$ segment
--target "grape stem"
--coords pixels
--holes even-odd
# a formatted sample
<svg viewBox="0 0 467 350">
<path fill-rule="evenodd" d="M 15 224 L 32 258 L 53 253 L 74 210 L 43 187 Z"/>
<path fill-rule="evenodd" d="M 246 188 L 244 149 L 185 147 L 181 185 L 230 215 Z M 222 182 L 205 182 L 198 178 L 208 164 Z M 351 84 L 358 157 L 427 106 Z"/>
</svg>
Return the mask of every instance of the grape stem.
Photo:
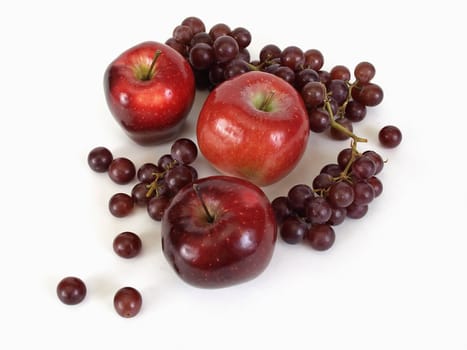
<svg viewBox="0 0 467 350">
<path fill-rule="evenodd" d="M 174 167 L 177 162 L 175 160 L 171 163 L 170 163 L 164 171 L 160 172 L 153 173 L 153 176 L 155 176 L 154 180 L 148 185 L 146 187 L 149 189 L 146 193 L 146 197 L 149 198 L 153 195 L 154 192 L 156 192 L 156 197 L 160 196 L 159 195 L 159 190 L 160 186 L 158 182 L 158 181 L 164 177 L 168 170 L 169 170 Z"/>
</svg>

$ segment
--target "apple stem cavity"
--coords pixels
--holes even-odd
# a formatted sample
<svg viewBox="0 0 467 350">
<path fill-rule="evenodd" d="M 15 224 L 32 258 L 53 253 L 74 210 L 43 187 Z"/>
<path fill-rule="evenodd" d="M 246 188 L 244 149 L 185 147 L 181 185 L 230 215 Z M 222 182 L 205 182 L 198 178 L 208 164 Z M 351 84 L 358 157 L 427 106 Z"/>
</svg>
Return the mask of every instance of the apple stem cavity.
<svg viewBox="0 0 467 350">
<path fill-rule="evenodd" d="M 201 192 L 198 184 L 193 184 L 193 189 L 201 203 L 207 217 L 207 221 L 210 223 L 213 223 L 215 218 L 214 217 L 209 211 L 206 204 L 201 195 Z"/>
<path fill-rule="evenodd" d="M 275 94 L 275 91 L 271 91 L 262 102 L 259 106 L 258 109 L 262 111 L 269 112 L 272 110 L 272 105 L 271 105 L 273 98 Z"/>
</svg>

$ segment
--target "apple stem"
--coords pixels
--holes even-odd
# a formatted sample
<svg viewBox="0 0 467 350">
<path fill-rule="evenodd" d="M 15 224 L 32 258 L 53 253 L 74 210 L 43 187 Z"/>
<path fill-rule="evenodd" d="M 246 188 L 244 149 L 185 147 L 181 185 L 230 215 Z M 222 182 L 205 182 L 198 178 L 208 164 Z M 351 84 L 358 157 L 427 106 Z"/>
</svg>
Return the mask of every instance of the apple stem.
<svg viewBox="0 0 467 350">
<path fill-rule="evenodd" d="M 198 184 L 193 184 L 193 189 L 195 192 L 197 196 L 200 201 L 208 219 L 209 224 L 210 223 L 214 222 L 214 217 L 209 211 L 204 200 L 203 199 L 201 195 L 200 189 Z"/>
<path fill-rule="evenodd" d="M 275 91 L 271 91 L 269 94 L 263 101 L 259 108 L 259 110 L 268 112 L 270 108 L 270 104 L 272 100 L 275 93 Z"/>
<path fill-rule="evenodd" d="M 158 50 L 156 51 L 150 66 L 146 75 L 143 80 L 149 80 L 153 78 L 155 65 L 158 58 L 161 54 L 162 53 L 161 50 Z"/>
</svg>

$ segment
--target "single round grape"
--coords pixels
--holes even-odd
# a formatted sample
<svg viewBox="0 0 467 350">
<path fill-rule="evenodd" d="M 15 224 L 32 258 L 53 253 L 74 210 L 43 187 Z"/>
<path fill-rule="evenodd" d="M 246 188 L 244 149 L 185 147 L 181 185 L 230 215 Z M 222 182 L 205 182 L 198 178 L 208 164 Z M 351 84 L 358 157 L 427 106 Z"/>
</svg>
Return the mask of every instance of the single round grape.
<svg viewBox="0 0 467 350">
<path fill-rule="evenodd" d="M 295 81 L 295 72 L 290 68 L 286 66 L 280 66 L 275 70 L 274 75 L 278 76 L 291 85 L 294 85 Z"/>
<path fill-rule="evenodd" d="M 337 102 L 338 106 L 341 106 L 347 99 L 349 91 L 349 89 L 345 81 L 344 80 L 336 79 L 332 79 L 327 85 L 329 92 L 334 100 Z"/>
<path fill-rule="evenodd" d="M 134 207 L 134 202 L 132 197 L 125 193 L 116 193 L 110 198 L 108 206 L 110 213 L 116 217 L 124 217 L 130 214 Z"/>
<path fill-rule="evenodd" d="M 150 196 L 148 196 L 148 185 L 149 184 L 140 182 L 141 183 L 138 183 L 132 188 L 131 195 L 135 205 L 140 206 L 142 207 L 146 205 L 148 201 L 153 194 Z"/>
<path fill-rule="evenodd" d="M 336 128 L 332 127 L 330 130 L 330 134 L 333 139 L 338 140 L 346 140 L 350 137 L 348 135 L 342 131 Z M 343 127 L 351 132 L 353 132 L 353 128 L 352 123 L 351 121 L 344 117 L 340 117 L 335 120 L 338 124 L 342 125 Z"/>
<path fill-rule="evenodd" d="M 193 35 L 192 40 L 191 38 L 190 46 L 191 48 L 197 44 L 200 43 L 204 43 L 210 45 L 208 46 L 212 46 L 213 42 L 213 40 L 209 34 L 203 31 L 204 32 L 199 32 Z"/>
<path fill-rule="evenodd" d="M 248 47 L 251 42 L 252 37 L 250 32 L 246 29 L 242 27 L 237 27 L 231 31 L 229 35 L 233 37 L 237 42 L 240 49 Z"/>
<path fill-rule="evenodd" d="M 395 126 L 391 125 L 389 125 L 384 127 L 379 131 L 378 136 L 381 145 L 387 148 L 394 148 L 398 146 L 401 142 L 402 140 L 402 134 L 399 128 Z"/>
<path fill-rule="evenodd" d="M 375 198 L 379 196 L 382 193 L 383 189 L 383 185 L 379 178 L 378 178 L 375 176 L 368 178 L 367 181 L 373 188 L 374 192 L 374 196 Z"/>
<path fill-rule="evenodd" d="M 315 49 L 309 49 L 304 52 L 304 67 L 306 68 L 310 68 L 316 71 L 319 71 L 323 66 L 324 62 L 324 58 L 322 54 L 319 50 Z"/>
<path fill-rule="evenodd" d="M 263 70 L 268 73 L 273 74 L 281 67 L 281 65 L 277 63 L 274 63 L 267 65 Z"/>
<path fill-rule="evenodd" d="M 289 208 L 299 215 L 301 216 L 305 216 L 305 202 L 314 196 L 313 190 L 308 185 L 304 184 L 298 184 L 290 188 L 287 195 L 288 199 L 288 204 Z"/>
<path fill-rule="evenodd" d="M 326 87 L 321 82 L 317 81 L 312 81 L 307 83 L 302 87 L 301 91 L 301 95 L 303 100 L 305 104 L 308 108 L 314 108 L 322 104 L 323 104 L 324 100 L 326 96 Z"/>
<path fill-rule="evenodd" d="M 136 170 L 135 166 L 133 162 L 127 158 L 124 157 L 114 158 L 110 164 L 108 170 L 109 177 L 117 184 L 126 184 L 133 180 L 136 174 Z"/>
<path fill-rule="evenodd" d="M 384 161 L 382 157 L 376 152 L 372 150 L 368 150 L 362 153 L 363 156 L 367 157 L 372 160 L 375 165 L 375 170 L 374 175 L 379 174 L 382 170 L 384 166 Z"/>
<path fill-rule="evenodd" d="M 175 27 L 173 31 L 172 36 L 175 40 L 181 43 L 186 45 L 190 43 L 193 36 L 193 33 L 191 27 L 184 25 L 179 25 Z"/>
<path fill-rule="evenodd" d="M 358 181 L 353 184 L 354 194 L 354 199 L 353 204 L 358 205 L 366 205 L 368 204 L 374 199 L 375 195 L 373 187 L 367 182 L 365 181 Z"/>
<path fill-rule="evenodd" d="M 350 81 L 351 77 L 351 75 L 350 71 L 346 66 L 340 65 L 335 65 L 330 71 L 331 79 L 334 80 Z"/>
<path fill-rule="evenodd" d="M 198 154 L 198 150 L 196 144 L 191 139 L 185 138 L 179 138 L 173 142 L 170 152 L 171 156 L 175 160 L 180 164 L 188 165 L 195 161 Z"/>
<path fill-rule="evenodd" d="M 59 300 L 65 304 L 70 305 L 74 305 L 79 303 L 85 298 L 87 291 L 86 285 L 79 277 L 69 276 L 64 278 L 57 284 L 56 291 Z"/>
<path fill-rule="evenodd" d="M 191 169 L 183 165 L 179 165 L 169 169 L 165 175 L 165 181 L 170 191 L 175 194 L 183 187 L 188 184 L 194 181 Z"/>
<path fill-rule="evenodd" d="M 139 312 L 142 306 L 142 297 L 139 291 L 132 287 L 123 287 L 116 292 L 114 296 L 114 307 L 117 313 L 121 316 L 126 318 L 130 318 L 136 316 Z"/>
<path fill-rule="evenodd" d="M 358 101 L 362 103 L 367 106 L 374 106 L 378 105 L 382 102 L 384 95 L 382 88 L 378 85 L 373 83 L 369 83 L 369 84 L 364 85 L 361 89 L 358 95 Z"/>
<path fill-rule="evenodd" d="M 314 108 L 310 110 L 308 110 L 309 124 L 310 130 L 314 132 L 319 133 L 323 132 L 329 128 L 330 124 L 331 124 L 330 119 L 328 112 L 320 108 Z"/>
<path fill-rule="evenodd" d="M 280 229 L 280 235 L 283 241 L 289 244 L 297 244 L 302 241 L 304 236 L 308 230 L 308 224 L 296 216 L 288 216 L 284 221 Z"/>
<path fill-rule="evenodd" d="M 351 166 L 351 174 L 356 177 L 360 179 L 367 179 L 370 177 L 375 175 L 376 167 L 375 163 L 373 161 L 370 157 L 362 155 L 355 160 Z"/>
<path fill-rule="evenodd" d="M 157 173 L 163 172 L 163 169 L 152 163 L 145 163 L 139 167 L 137 171 L 137 179 L 141 182 L 146 183 L 150 183 L 154 180 L 156 172 Z"/>
<path fill-rule="evenodd" d="M 303 51 L 299 48 L 295 46 L 289 46 L 282 50 L 280 57 L 281 59 L 281 65 L 291 68 L 294 72 L 302 68 L 303 68 L 304 63 L 305 59 Z"/>
<path fill-rule="evenodd" d="M 132 258 L 136 256 L 141 252 L 142 246 L 142 242 L 139 236 L 132 232 L 127 231 L 119 234 L 114 238 L 113 243 L 113 249 L 115 253 L 119 256 L 127 259 Z"/>
<path fill-rule="evenodd" d="M 285 196 L 280 196 L 275 198 L 274 198 L 272 202 L 271 203 L 272 208 L 274 212 L 277 224 L 280 225 L 284 222 L 284 220 L 292 214 L 292 212 L 288 206 L 288 198 Z"/>
<path fill-rule="evenodd" d="M 191 16 L 184 19 L 181 24 L 187 26 L 191 28 L 193 34 L 196 34 L 200 32 L 205 32 L 206 30 L 205 24 L 203 22 L 200 18 L 192 16 Z"/>
<path fill-rule="evenodd" d="M 246 61 L 242 59 L 236 58 L 229 62 L 226 66 L 224 72 L 224 80 L 228 80 L 234 77 L 245 73 L 249 71 L 250 71 L 250 67 Z"/>
<path fill-rule="evenodd" d="M 319 70 L 318 73 L 320 77 L 320 81 L 327 86 L 330 81 L 332 80 L 329 72 L 324 70 Z"/>
<path fill-rule="evenodd" d="M 359 122 L 363 120 L 365 118 L 367 110 L 365 105 L 353 100 L 352 100 L 347 103 L 345 110 L 345 117 L 349 120 L 353 122 Z"/>
<path fill-rule="evenodd" d="M 328 224 L 334 226 L 338 225 L 344 222 L 345 220 L 347 211 L 346 208 L 337 208 L 333 207 L 331 216 L 327 223 Z"/>
<path fill-rule="evenodd" d="M 277 46 L 273 44 L 268 44 L 261 49 L 259 55 L 260 62 L 268 62 L 276 58 L 280 58 L 281 53 L 281 49 Z"/>
<path fill-rule="evenodd" d="M 227 25 L 223 23 L 218 23 L 211 27 L 209 34 L 212 38 L 214 41 L 218 38 L 222 36 L 227 36 L 231 31 L 230 27 Z"/>
<path fill-rule="evenodd" d="M 226 36 L 221 36 L 216 39 L 213 44 L 214 53 L 215 55 L 216 61 L 220 63 L 224 63 L 230 61 L 236 57 L 239 52 L 239 47 L 235 39 L 229 36 L 225 35 Z"/>
<path fill-rule="evenodd" d="M 370 82 L 373 78 L 375 75 L 375 68 L 371 63 L 367 62 L 361 62 L 356 65 L 354 72 L 355 77 L 359 83 L 366 84 Z"/>
<path fill-rule="evenodd" d="M 354 219 L 359 219 L 366 215 L 366 214 L 368 211 L 368 205 L 358 205 L 353 203 L 346 208 L 347 214 L 346 212 L 347 217 Z"/>
<path fill-rule="evenodd" d="M 342 171 L 339 165 L 335 163 L 330 163 L 323 166 L 323 167 L 320 171 L 320 173 L 323 173 L 331 175 L 333 177 L 339 177 Z"/>
<path fill-rule="evenodd" d="M 324 224 L 320 224 L 318 225 L 314 225 L 309 229 L 304 238 L 305 242 L 306 242 L 314 249 L 319 251 L 323 251 L 327 250 L 334 244 L 335 238 L 335 233 L 333 229 L 330 225 Z"/>
<path fill-rule="evenodd" d="M 352 185 L 345 181 L 338 181 L 332 185 L 329 189 L 327 199 L 333 207 L 341 208 L 345 208 L 349 206 L 354 200 L 354 191 Z"/>
<path fill-rule="evenodd" d="M 330 175 L 326 173 L 323 173 L 319 174 L 313 179 L 312 186 L 315 191 L 318 190 L 325 190 L 331 186 L 334 182 L 333 177 Z"/>
<path fill-rule="evenodd" d="M 182 56 L 187 57 L 188 52 L 187 49 L 187 45 L 184 44 L 177 41 L 173 38 L 170 38 L 164 43 L 168 46 L 172 48 L 181 54 Z"/>
<path fill-rule="evenodd" d="M 331 217 L 332 209 L 329 203 L 325 198 L 321 197 L 315 197 L 306 201 L 305 205 L 306 217 L 311 224 L 323 224 L 327 222 Z"/>
<path fill-rule="evenodd" d="M 93 170 L 97 172 L 106 172 L 108 169 L 113 159 L 113 155 L 107 148 L 103 147 L 96 147 L 89 152 L 87 160 L 89 167 Z"/>
<path fill-rule="evenodd" d="M 166 196 L 157 196 L 159 197 L 154 197 L 149 200 L 147 204 L 147 211 L 149 216 L 153 219 L 157 221 L 161 221 L 165 211 L 168 206 L 169 206 L 170 202 L 170 198 Z"/>
<path fill-rule="evenodd" d="M 191 47 L 189 54 L 189 61 L 191 65 L 194 69 L 201 70 L 208 69 L 214 64 L 215 60 L 214 48 L 210 45 L 205 43 L 198 43 Z"/>
<path fill-rule="evenodd" d="M 160 156 L 157 163 L 157 166 L 162 169 L 166 170 L 171 168 L 174 166 L 175 162 L 171 154 L 165 154 L 161 156 Z"/>
<path fill-rule="evenodd" d="M 301 91 L 306 84 L 310 82 L 320 82 L 319 74 L 316 71 L 309 68 L 308 68 L 300 70 L 296 73 L 295 80 L 295 86 L 298 91 Z"/>
<path fill-rule="evenodd" d="M 344 170 L 347 166 L 349 162 L 352 158 L 353 151 L 352 148 L 349 147 L 344 149 L 339 152 L 337 158 L 337 162 L 342 170 Z"/>
<path fill-rule="evenodd" d="M 225 68 L 223 65 L 219 64 L 214 64 L 209 70 L 209 80 L 213 85 L 217 85 L 221 83 L 225 80 L 225 77 L 224 72 Z"/>
<path fill-rule="evenodd" d="M 239 52 L 236 58 L 237 59 L 245 61 L 246 63 L 250 62 L 251 56 L 249 50 L 245 48 L 240 48 Z"/>
</svg>

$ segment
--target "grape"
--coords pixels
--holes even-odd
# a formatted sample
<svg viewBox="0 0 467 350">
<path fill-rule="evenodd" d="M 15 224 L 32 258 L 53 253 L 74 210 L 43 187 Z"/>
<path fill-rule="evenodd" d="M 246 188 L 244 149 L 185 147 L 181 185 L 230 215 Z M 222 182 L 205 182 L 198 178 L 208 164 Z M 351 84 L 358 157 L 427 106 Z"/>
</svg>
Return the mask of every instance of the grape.
<svg viewBox="0 0 467 350">
<path fill-rule="evenodd" d="M 384 96 L 383 91 L 380 86 L 377 85 L 373 83 L 368 83 L 370 84 L 363 85 L 358 95 L 358 97 L 357 101 L 367 106 L 375 106 L 381 103 L 383 99 Z"/>
<path fill-rule="evenodd" d="M 331 175 L 332 177 L 336 177 L 340 176 L 342 170 L 341 169 L 339 165 L 334 163 L 329 163 L 331 164 L 327 164 L 321 169 L 320 173 L 323 173 Z"/>
<path fill-rule="evenodd" d="M 367 110 L 365 105 L 353 100 L 352 100 L 347 103 L 345 110 L 345 117 L 349 120 L 353 122 L 359 122 L 363 120 L 365 118 Z"/>
<path fill-rule="evenodd" d="M 354 200 L 354 191 L 352 185 L 344 181 L 340 181 L 333 184 L 329 189 L 327 199 L 332 206 L 339 208 L 345 208 L 349 206 Z"/>
<path fill-rule="evenodd" d="M 136 256 L 140 253 L 142 247 L 142 243 L 140 237 L 134 233 L 126 231 L 128 232 L 123 232 L 119 234 L 114 238 L 113 243 L 113 249 L 116 254 L 121 257 L 126 258 L 132 258 Z"/>
<path fill-rule="evenodd" d="M 281 49 L 277 46 L 272 44 L 271 44 L 264 46 L 261 50 L 259 56 L 260 62 L 266 62 L 271 61 L 271 60 L 276 58 L 280 58 L 281 53 Z"/>
<path fill-rule="evenodd" d="M 324 63 L 324 58 L 322 54 L 319 50 L 315 49 L 310 49 L 304 52 L 304 67 L 314 69 L 312 70 L 318 71 L 321 69 Z"/>
<path fill-rule="evenodd" d="M 372 160 L 375 165 L 375 170 L 374 175 L 379 174 L 382 170 L 384 166 L 384 161 L 380 155 L 374 151 L 370 150 L 366 150 L 368 151 L 363 152 L 363 156 L 367 157 Z"/>
<path fill-rule="evenodd" d="M 307 83 L 312 82 L 320 82 L 319 74 L 314 70 L 308 68 L 306 69 L 299 70 L 295 77 L 295 86 L 298 91 L 301 91 L 302 89 Z M 323 88 L 324 90 L 324 85 Z"/>
<path fill-rule="evenodd" d="M 172 35 L 173 38 L 178 42 L 186 45 L 190 43 L 193 36 L 193 33 L 191 27 L 184 25 L 179 25 L 174 28 Z"/>
<path fill-rule="evenodd" d="M 286 66 L 280 66 L 275 70 L 274 74 L 279 77 L 281 78 L 291 85 L 294 85 L 295 79 L 295 72 L 290 68 Z"/>
<path fill-rule="evenodd" d="M 193 36 L 190 43 L 190 47 L 193 48 L 196 44 L 200 43 L 204 43 L 210 45 L 208 46 L 212 46 L 213 42 L 213 40 L 209 34 L 203 31 L 204 32 L 199 32 L 193 35 Z"/>
<path fill-rule="evenodd" d="M 266 72 L 271 74 L 275 74 L 275 72 L 282 66 L 278 63 L 274 63 L 269 65 L 263 70 Z"/>
<path fill-rule="evenodd" d="M 209 73 L 209 78 L 210 82 L 214 85 L 218 85 L 219 84 L 225 80 L 224 72 L 224 68 L 222 65 L 218 64 L 215 64 L 210 68 Z"/>
<path fill-rule="evenodd" d="M 59 300 L 65 304 L 70 305 L 74 305 L 79 303 L 86 297 L 87 289 L 85 283 L 79 278 L 73 276 L 69 276 L 64 278 L 57 284 L 56 291 Z"/>
<path fill-rule="evenodd" d="M 173 156 L 172 158 L 171 154 L 164 154 L 158 159 L 157 166 L 165 170 L 169 169 L 173 167 L 175 162 L 174 161 Z"/>
<path fill-rule="evenodd" d="M 327 87 L 332 97 L 340 107 L 347 99 L 348 94 L 349 90 L 345 80 L 333 79 L 328 83 Z"/>
<path fill-rule="evenodd" d="M 395 126 L 389 125 L 384 127 L 379 131 L 378 136 L 380 142 L 382 146 L 389 148 L 394 148 L 398 146 L 401 142 L 402 140 L 402 134 L 399 128 Z"/>
<path fill-rule="evenodd" d="M 288 198 L 285 196 L 279 196 L 274 199 L 271 203 L 275 216 L 277 224 L 281 225 L 286 218 L 292 214 L 292 212 L 288 206 Z"/>
<path fill-rule="evenodd" d="M 324 190 L 328 188 L 332 185 L 334 181 L 332 176 L 326 173 L 322 173 L 320 174 L 319 174 L 313 179 L 312 186 L 314 190 Z"/>
<path fill-rule="evenodd" d="M 165 176 L 165 181 L 169 190 L 174 194 L 178 192 L 181 188 L 190 183 L 194 181 L 191 169 L 183 165 L 179 165 L 181 166 L 176 166 L 168 170 Z"/>
<path fill-rule="evenodd" d="M 359 219 L 366 215 L 366 214 L 368 210 L 368 205 L 358 205 L 353 203 L 346 208 L 347 212 L 347 217 L 354 219 Z"/>
<path fill-rule="evenodd" d="M 237 42 L 238 45 L 240 49 L 245 48 L 251 43 L 251 38 L 252 40 L 251 34 L 248 30 L 242 27 L 239 27 L 232 30 L 229 35 L 233 37 Z"/>
<path fill-rule="evenodd" d="M 170 38 L 164 43 L 168 46 L 172 48 L 178 52 L 183 56 L 186 57 L 187 55 L 187 46 L 184 44 L 179 42 L 173 38 Z"/>
<path fill-rule="evenodd" d="M 123 193 L 116 193 L 110 198 L 108 206 L 110 213 L 116 217 L 124 217 L 130 214 L 134 207 L 134 202 L 132 197 L 127 194 Z"/>
<path fill-rule="evenodd" d="M 250 52 L 245 48 L 241 48 L 236 58 L 240 60 L 242 60 L 246 62 L 246 63 L 250 62 L 251 56 L 250 57 Z"/>
<path fill-rule="evenodd" d="M 309 122 L 309 126 L 311 131 L 318 133 L 324 132 L 330 125 L 330 118 L 328 112 L 320 108 L 316 109 L 316 108 L 309 111 L 308 110 Z"/>
<path fill-rule="evenodd" d="M 148 194 L 148 185 L 149 184 L 140 182 L 141 183 L 138 183 L 133 187 L 131 192 L 131 196 L 135 205 L 140 206 L 145 206 L 150 198 L 150 197 L 155 194 L 151 194 L 151 196 L 146 195 Z"/>
<path fill-rule="evenodd" d="M 231 31 L 230 27 L 227 25 L 223 23 L 219 23 L 211 27 L 209 34 L 212 38 L 214 41 L 218 38 L 222 36 L 227 36 Z"/>
<path fill-rule="evenodd" d="M 146 183 L 150 183 L 154 180 L 155 176 L 155 174 L 163 171 L 163 169 L 152 163 L 146 163 L 144 164 L 138 168 L 137 175 L 137 179 L 141 182 Z"/>
<path fill-rule="evenodd" d="M 280 235 L 283 240 L 289 244 L 296 244 L 302 241 L 305 234 L 308 230 L 308 225 L 304 221 L 299 218 L 295 216 L 290 216 L 285 219 L 280 229 Z"/>
<path fill-rule="evenodd" d="M 171 149 L 171 157 L 179 163 L 182 164 L 187 165 L 193 162 L 197 158 L 198 150 L 196 145 L 191 139 L 185 138 L 179 138 L 172 144 Z"/>
<path fill-rule="evenodd" d="M 103 147 L 97 147 L 92 149 L 88 155 L 87 159 L 89 167 L 93 170 L 97 172 L 106 172 L 108 169 L 113 159 L 113 155 L 107 148 Z"/>
<path fill-rule="evenodd" d="M 360 179 L 366 179 L 374 175 L 375 175 L 376 167 L 375 163 L 372 161 L 370 157 L 366 156 L 360 156 L 362 157 L 358 157 L 352 164 L 351 167 L 351 171 L 352 175 Z"/>
<path fill-rule="evenodd" d="M 367 181 L 373 188 L 374 192 L 374 196 L 375 198 L 379 196 L 382 193 L 383 189 L 383 185 L 381 181 L 376 177 L 374 176 L 367 179 Z"/>
<path fill-rule="evenodd" d="M 232 60 L 238 55 L 239 51 L 239 47 L 235 39 L 229 36 L 225 35 L 226 36 L 221 36 L 216 39 L 213 44 L 213 47 L 216 60 L 220 63 L 224 63 Z"/>
<path fill-rule="evenodd" d="M 299 48 L 295 46 L 288 46 L 281 52 L 280 57 L 281 61 L 281 65 L 288 67 L 294 71 L 296 71 L 303 68 L 304 63 L 305 59 L 303 51 Z"/>
<path fill-rule="evenodd" d="M 161 221 L 162 218 L 167 207 L 169 206 L 170 202 L 170 198 L 166 196 L 157 196 L 159 197 L 154 197 L 149 200 L 147 204 L 147 211 L 149 216 L 153 219 L 157 221 Z"/>
<path fill-rule="evenodd" d="M 198 70 L 202 70 L 207 69 L 211 67 L 215 61 L 215 57 L 213 47 L 206 43 L 198 43 L 191 47 L 189 54 L 189 61 L 193 68 Z"/>
<path fill-rule="evenodd" d="M 330 134 L 333 139 L 338 140 L 346 140 L 350 137 L 348 135 L 342 131 L 336 128 L 332 127 L 330 130 Z M 340 117 L 335 120 L 338 124 L 342 125 L 343 127 L 351 132 L 353 132 L 353 128 L 352 123 L 351 121 L 344 117 Z"/>
<path fill-rule="evenodd" d="M 321 82 L 317 81 L 312 81 L 307 83 L 302 87 L 301 91 L 301 95 L 306 106 L 310 108 L 313 108 L 323 104 L 326 94 L 326 88 Z"/>
<path fill-rule="evenodd" d="M 205 26 L 202 20 L 196 17 L 192 16 L 184 19 L 181 24 L 186 26 L 190 27 L 193 34 L 196 34 L 200 32 L 205 32 L 206 30 Z"/>
<path fill-rule="evenodd" d="M 368 204 L 374 199 L 375 195 L 373 187 L 365 181 L 358 181 L 353 184 L 354 194 L 354 199 L 353 204 L 361 206 L 362 205 L 366 205 Z"/>
<path fill-rule="evenodd" d="M 113 159 L 109 166 L 108 171 L 109 176 L 115 183 L 120 184 L 126 184 L 130 182 L 135 177 L 136 173 L 136 169 L 134 164 L 130 159 L 123 157 Z"/>
<path fill-rule="evenodd" d="M 349 69 L 345 66 L 341 65 L 338 65 L 333 67 L 330 71 L 330 75 L 332 80 L 350 81 L 351 77 L 351 74 Z"/>
<path fill-rule="evenodd" d="M 330 225 L 324 224 L 320 224 L 318 225 L 314 225 L 309 229 L 304 238 L 305 241 L 314 249 L 319 251 L 323 251 L 328 249 L 334 244 L 335 238 L 335 233 L 333 229 Z"/>
<path fill-rule="evenodd" d="M 229 62 L 226 66 L 224 72 L 224 80 L 228 80 L 234 77 L 250 71 L 250 68 L 248 64 L 245 60 L 237 58 Z"/>
<path fill-rule="evenodd" d="M 332 210 L 331 206 L 325 198 L 321 197 L 315 197 L 306 201 L 305 205 L 305 209 L 307 220 L 313 224 L 323 224 L 327 222 L 331 218 Z"/>
<path fill-rule="evenodd" d="M 340 169 L 344 170 L 347 166 L 350 161 L 351 161 L 353 152 L 352 148 L 346 148 L 342 150 L 341 150 L 338 155 L 337 157 L 337 161 L 339 165 Z"/>
<path fill-rule="evenodd" d="M 375 68 L 371 63 L 367 62 L 361 62 L 356 65 L 354 72 L 355 77 L 359 83 L 363 84 L 367 84 L 368 83 L 372 80 L 375 75 Z"/>
<path fill-rule="evenodd" d="M 346 208 L 334 208 L 333 206 L 331 216 L 327 223 L 328 224 L 334 226 L 341 224 L 345 220 L 347 211 Z"/>
<path fill-rule="evenodd" d="M 298 184 L 289 189 L 287 196 L 288 198 L 288 205 L 290 209 L 294 211 L 301 216 L 305 216 L 305 202 L 314 196 L 313 191 L 308 185 L 304 184 Z"/>
<path fill-rule="evenodd" d="M 123 287 L 116 292 L 114 296 L 114 307 L 116 311 L 119 315 L 123 317 L 128 318 L 136 316 L 139 312 L 142 306 L 142 297 L 138 290 L 132 287 Z"/>
</svg>

